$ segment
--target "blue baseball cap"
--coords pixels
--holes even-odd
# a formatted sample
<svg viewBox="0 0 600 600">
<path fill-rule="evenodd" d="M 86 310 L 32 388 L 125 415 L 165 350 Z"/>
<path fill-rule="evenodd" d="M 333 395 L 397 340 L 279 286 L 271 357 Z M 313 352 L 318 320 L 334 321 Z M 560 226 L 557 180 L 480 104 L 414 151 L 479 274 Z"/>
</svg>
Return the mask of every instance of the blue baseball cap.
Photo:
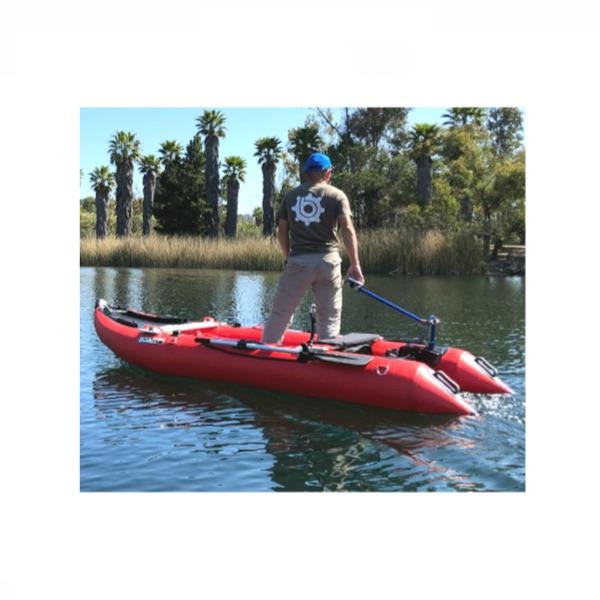
<svg viewBox="0 0 600 600">
<path fill-rule="evenodd" d="M 324 171 L 328 170 L 332 168 L 332 164 L 330 158 L 326 155 L 322 153 L 312 153 L 304 163 L 303 172 L 306 172 L 316 170 Z"/>
</svg>

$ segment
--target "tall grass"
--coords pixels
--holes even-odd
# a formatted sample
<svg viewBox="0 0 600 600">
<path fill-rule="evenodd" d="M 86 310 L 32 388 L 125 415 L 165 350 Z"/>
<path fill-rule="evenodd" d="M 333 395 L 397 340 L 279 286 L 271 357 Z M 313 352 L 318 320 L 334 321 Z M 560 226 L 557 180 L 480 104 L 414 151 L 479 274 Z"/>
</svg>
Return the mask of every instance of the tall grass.
<svg viewBox="0 0 600 600">
<path fill-rule="evenodd" d="M 149 237 L 109 238 L 99 241 L 92 238 L 80 240 L 80 265 L 88 266 L 159 267 L 252 270 L 257 271 L 281 270 L 282 256 L 277 243 L 274 239 L 252 238 L 214 240 L 194 237 L 166 237 L 155 235 Z M 359 233 L 359 252 L 364 273 L 439 275 L 457 274 L 470 275 L 482 273 L 483 265 L 481 244 L 475 236 L 467 232 L 449 234 L 438 231 L 417 231 L 390 229 L 382 229 Z"/>
<path fill-rule="evenodd" d="M 472 233 L 464 231 L 448 233 L 437 230 L 424 231 L 403 228 L 399 229 L 381 229 L 361 233 L 359 242 L 361 262 L 364 271 L 370 273 L 381 273 L 427 275 L 470 275 L 481 274 L 484 269 L 482 245 Z"/>
</svg>

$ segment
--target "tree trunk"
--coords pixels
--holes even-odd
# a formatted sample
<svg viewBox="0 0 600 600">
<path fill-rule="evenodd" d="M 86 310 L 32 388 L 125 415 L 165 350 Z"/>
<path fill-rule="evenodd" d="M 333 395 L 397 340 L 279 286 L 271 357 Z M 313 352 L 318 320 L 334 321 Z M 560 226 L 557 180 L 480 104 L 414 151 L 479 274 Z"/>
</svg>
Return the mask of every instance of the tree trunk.
<svg viewBox="0 0 600 600">
<path fill-rule="evenodd" d="M 305 175 L 303 171 L 304 165 L 309 155 L 307 154 L 308 155 L 300 156 L 299 159 L 299 178 L 300 184 L 304 183 L 305 181 Z"/>
<path fill-rule="evenodd" d="M 432 159 L 428 156 L 420 156 L 416 159 L 417 169 L 417 191 L 418 201 L 421 206 L 427 206 L 431 203 L 432 191 Z"/>
<path fill-rule="evenodd" d="M 143 200 L 143 235 L 146 236 L 150 234 L 151 228 L 151 222 L 153 205 L 157 178 L 155 173 L 149 172 L 143 176 L 143 191 L 144 195 Z"/>
<path fill-rule="evenodd" d="M 208 203 L 211 209 L 209 228 L 209 235 L 216 238 L 219 234 L 219 214 L 218 210 L 219 194 L 219 167 L 218 140 L 218 136 L 207 136 L 205 142 L 205 149 L 206 159 L 205 170 L 206 186 Z"/>
<path fill-rule="evenodd" d="M 96 239 L 105 239 L 108 231 L 107 211 L 108 197 L 108 192 L 97 190 L 95 198 L 96 210 Z"/>
<path fill-rule="evenodd" d="M 130 235 L 131 231 L 131 220 L 133 192 L 133 169 L 125 165 L 118 165 L 116 171 L 116 181 L 117 185 L 116 190 L 116 236 L 121 237 Z"/>
<path fill-rule="evenodd" d="M 225 226 L 225 236 L 232 238 L 236 237 L 237 224 L 238 198 L 240 186 L 240 182 L 236 179 L 229 179 L 227 183 L 227 208 Z"/>
<path fill-rule="evenodd" d="M 473 220 L 473 202 L 468 196 L 464 196 L 461 200 L 461 217 L 463 221 L 471 223 Z"/>
<path fill-rule="evenodd" d="M 483 253 L 486 260 L 490 258 L 491 229 L 491 216 L 489 208 L 484 204 L 483 207 L 483 237 L 482 235 L 483 243 Z"/>
<path fill-rule="evenodd" d="M 274 210 L 275 188 L 275 178 L 276 164 L 265 164 L 262 165 L 263 177 L 263 236 L 271 236 L 274 232 Z"/>
<path fill-rule="evenodd" d="M 493 249 L 491 257 L 494 261 L 498 258 L 498 254 L 501 249 L 502 249 L 503 245 L 503 241 L 500 237 L 495 237 L 494 240 Z"/>
</svg>

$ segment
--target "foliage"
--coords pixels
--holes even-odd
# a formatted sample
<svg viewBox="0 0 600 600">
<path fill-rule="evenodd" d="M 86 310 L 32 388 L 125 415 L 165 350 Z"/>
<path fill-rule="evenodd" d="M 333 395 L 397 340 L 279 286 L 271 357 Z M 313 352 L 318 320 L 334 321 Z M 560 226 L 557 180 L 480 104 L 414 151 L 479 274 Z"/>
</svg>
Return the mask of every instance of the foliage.
<svg viewBox="0 0 600 600">
<path fill-rule="evenodd" d="M 259 139 L 255 143 L 255 151 L 254 156 L 258 158 L 258 163 L 261 164 L 274 165 L 279 161 L 282 155 L 283 151 L 280 140 L 275 137 L 264 137 Z"/>
<path fill-rule="evenodd" d="M 490 108 L 487 122 L 487 126 L 492 138 L 492 145 L 494 150 L 499 157 L 506 158 L 510 157 L 519 148 L 523 138 L 523 120 L 521 112 L 518 108 L 512 107 Z"/>
<path fill-rule="evenodd" d="M 350 136 L 356 141 L 371 147 L 379 147 L 383 144 L 390 144 L 397 150 L 403 147 L 407 141 L 406 125 L 408 114 L 410 109 L 401 107 L 387 107 L 383 108 L 369 107 L 367 108 L 358 108 L 348 115 L 347 125 Z"/>
<path fill-rule="evenodd" d="M 254 238 L 252 239 L 262 238 L 262 219 L 257 223 L 254 217 L 249 215 L 238 215 L 237 232 L 237 238 Z M 262 209 L 255 208 L 255 211 L 260 210 L 262 214 Z"/>
<path fill-rule="evenodd" d="M 134 133 L 122 131 L 118 131 L 111 139 L 109 145 L 110 159 L 111 163 L 125 168 L 132 169 L 134 163 L 140 158 L 141 154 L 140 142 Z"/>
<path fill-rule="evenodd" d="M 291 129 L 288 134 L 289 143 L 288 148 L 295 159 L 299 162 L 301 167 L 311 153 L 322 150 L 323 140 L 320 138 L 318 125 L 312 124 L 299 128 Z"/>
<path fill-rule="evenodd" d="M 424 123 L 414 124 L 410 132 L 410 155 L 412 159 L 416 161 L 422 157 L 432 157 L 437 154 L 440 148 L 440 128 L 436 125 Z"/>
<path fill-rule="evenodd" d="M 238 217 L 237 237 L 259 238 L 261 227 L 272 232 L 273 213 L 287 191 L 297 184 L 301 164 L 312 151 L 323 151 L 331 157 L 334 166 L 332 183 L 348 195 L 361 242 L 361 261 L 365 239 L 371 240 L 371 232 L 386 232 L 380 243 L 387 248 L 378 253 L 368 244 L 375 246 L 375 240 L 366 242 L 377 263 L 394 254 L 395 267 L 404 272 L 453 271 L 442 263 L 441 255 L 446 251 L 448 264 L 461 263 L 460 272 L 478 271 L 491 243 L 525 243 L 525 158 L 522 111 L 513 107 L 451 107 L 445 112 L 443 127 L 422 122 L 408 129 L 409 108 L 367 107 L 363 108 L 317 109 L 303 124 L 288 131 L 287 153 L 278 137 L 264 137 L 256 140 L 254 155 L 263 169 L 263 203 L 249 215 Z M 196 119 L 198 134 L 185 149 L 173 139 L 162 143 L 157 157 L 143 157 L 135 134 L 119 131 L 110 139 L 110 161 L 116 165 L 117 197 L 131 196 L 130 173 L 136 162 L 143 173 L 152 172 L 158 176 L 154 205 L 157 233 L 173 235 L 214 235 L 215 224 L 223 222 L 226 199 L 233 213 L 240 183 L 246 178 L 247 166 L 240 157 L 226 157 L 222 180 L 219 176 L 218 140 L 225 135 L 225 116 L 217 110 L 206 111 Z M 95 189 L 105 190 L 109 198 L 115 182 L 108 167 L 98 167 L 89 175 Z M 81 237 L 93 234 L 94 197 L 81 201 Z M 135 236 L 141 230 L 139 198 L 133 201 L 132 232 Z M 109 235 L 114 234 L 115 200 L 109 199 Z M 404 236 L 401 242 L 389 232 L 392 227 Z M 466 267 L 468 252 L 475 254 L 474 262 Z M 205 148 L 201 146 L 200 135 L 205 136 Z"/>
<path fill-rule="evenodd" d="M 139 163 L 139 171 L 144 174 L 150 174 L 159 175 L 161 170 L 161 160 L 154 155 L 150 154 L 150 155 L 141 156 Z"/>
<path fill-rule="evenodd" d="M 480 127 L 482 126 L 486 116 L 486 109 L 475 107 L 464 107 L 456 108 L 457 107 L 449 109 L 443 116 L 444 120 L 444 125 L 449 126 L 450 128 L 471 126 Z"/>
<path fill-rule="evenodd" d="M 224 124 L 225 122 L 225 117 L 222 112 L 214 110 L 205 110 L 201 116 L 196 119 L 198 132 L 202 135 L 208 137 L 212 137 L 212 136 L 221 138 L 225 136 L 226 128 Z"/>
<path fill-rule="evenodd" d="M 179 143 L 174 140 L 165 140 L 161 145 L 159 151 L 160 159 L 163 165 L 164 166 L 176 159 L 181 158 L 183 151 L 183 147 Z"/>
<path fill-rule="evenodd" d="M 492 177 L 480 200 L 480 207 L 483 215 L 482 224 L 484 239 L 503 240 L 514 236 L 523 241 L 525 236 L 524 221 L 525 179 L 525 167 L 524 154 L 520 153 L 514 159 L 502 161 L 496 161 L 493 166 Z"/>
<path fill-rule="evenodd" d="M 175 157 L 165 164 L 165 169 L 159 178 L 155 194 L 153 211 L 156 219 L 156 230 L 160 233 L 174 235 L 200 235 L 206 233 L 208 225 L 207 221 L 210 210 L 207 203 L 204 176 L 204 156 L 200 139 L 198 135 L 189 142 L 184 158 Z"/>
<path fill-rule="evenodd" d="M 257 227 L 262 227 L 263 219 L 263 211 L 261 207 L 255 207 L 253 211 L 252 216 L 254 223 Z"/>
<path fill-rule="evenodd" d="M 114 176 L 109 167 L 104 165 L 105 166 L 96 167 L 90 174 L 89 178 L 92 185 L 92 189 L 97 192 L 100 191 L 108 194 L 114 187 L 115 183 Z"/>
<path fill-rule="evenodd" d="M 80 201 L 80 239 L 95 238 L 96 216 L 95 198 L 89 197 Z M 142 234 L 143 198 L 135 198 L 132 203 L 132 228 L 131 232 L 132 236 L 138 236 Z M 108 202 L 107 217 L 108 215 L 108 236 L 116 236 L 116 204 L 114 198 L 110 198 Z"/>
<path fill-rule="evenodd" d="M 225 158 L 225 167 L 222 180 L 225 184 L 230 179 L 235 179 L 244 182 L 246 174 L 246 161 L 242 158 L 238 156 L 230 156 Z"/>
</svg>

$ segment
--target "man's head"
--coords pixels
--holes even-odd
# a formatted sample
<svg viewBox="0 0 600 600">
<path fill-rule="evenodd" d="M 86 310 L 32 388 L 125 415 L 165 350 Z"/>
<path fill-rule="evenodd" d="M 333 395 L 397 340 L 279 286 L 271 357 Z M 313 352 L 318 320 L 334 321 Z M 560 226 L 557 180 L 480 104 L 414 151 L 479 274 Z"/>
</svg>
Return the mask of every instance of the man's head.
<svg viewBox="0 0 600 600">
<path fill-rule="evenodd" d="M 331 161 L 327 155 L 320 153 L 312 153 L 304 163 L 303 170 L 307 181 L 312 184 L 323 181 L 327 182 L 330 180 L 332 172 L 332 165 Z"/>
</svg>

